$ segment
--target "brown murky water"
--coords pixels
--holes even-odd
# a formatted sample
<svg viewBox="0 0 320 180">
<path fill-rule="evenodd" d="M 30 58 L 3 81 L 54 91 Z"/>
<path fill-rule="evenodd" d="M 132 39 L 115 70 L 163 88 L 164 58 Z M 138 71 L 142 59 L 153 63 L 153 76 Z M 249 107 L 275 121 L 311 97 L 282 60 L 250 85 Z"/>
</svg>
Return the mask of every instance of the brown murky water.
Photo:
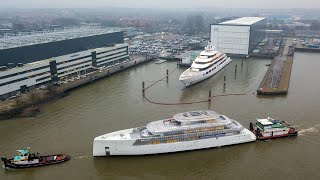
<svg viewBox="0 0 320 180">
<path fill-rule="evenodd" d="M 164 80 L 150 89 L 146 93 L 151 100 L 161 102 L 186 102 L 204 100 L 208 98 L 208 90 L 212 89 L 214 95 L 223 93 L 223 76 L 227 77 L 226 93 L 248 93 L 243 96 L 218 97 L 214 99 L 210 106 L 206 103 L 202 104 L 171 106 L 153 105 L 141 97 L 141 82 L 156 80 L 164 76 L 167 68 L 171 70 L 176 69 L 176 62 L 168 62 L 158 65 L 151 62 L 125 71 L 95 83 L 76 90 L 71 95 L 64 98 L 47 104 L 42 107 L 42 113 L 37 117 L 0 121 L 0 155 L 14 156 L 14 150 L 30 146 L 34 151 L 46 153 L 64 152 L 72 155 L 72 160 L 63 164 L 31 169 L 0 171 L 0 179 L 131 179 L 248 179 L 320 179 L 320 168 L 319 156 L 320 144 L 319 132 L 320 128 L 320 99 L 318 95 L 320 91 L 319 70 L 320 65 L 319 54 L 296 53 L 293 68 L 288 97 L 256 97 L 255 92 L 268 67 L 264 66 L 271 60 L 255 59 L 245 60 L 241 71 L 241 59 L 236 59 L 222 71 L 215 76 L 185 90 L 178 78 L 183 69 L 177 69 L 170 77 L 168 85 Z M 99 135 L 118 130 L 132 127 L 143 126 L 148 122 L 171 116 L 176 113 L 184 111 L 204 109 L 209 108 L 237 120 L 246 126 L 254 119 L 269 116 L 291 122 L 299 128 L 300 136 L 296 138 L 287 138 L 225 147 L 171 154 L 128 157 L 117 157 L 95 158 L 91 156 L 93 138 Z M 238 72 L 235 77 L 234 70 L 235 64 L 238 64 Z"/>
</svg>

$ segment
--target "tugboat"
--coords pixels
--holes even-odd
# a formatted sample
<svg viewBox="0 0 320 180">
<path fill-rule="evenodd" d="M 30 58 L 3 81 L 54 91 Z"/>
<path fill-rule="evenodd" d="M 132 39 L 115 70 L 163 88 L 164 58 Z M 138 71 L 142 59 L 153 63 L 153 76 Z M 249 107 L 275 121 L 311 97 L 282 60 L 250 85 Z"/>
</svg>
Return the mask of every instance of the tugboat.
<svg viewBox="0 0 320 180">
<path fill-rule="evenodd" d="M 7 157 L 2 157 L 1 159 L 4 163 L 4 167 L 7 168 L 26 168 L 43 166 L 60 163 L 64 162 L 70 159 L 70 156 L 65 154 L 49 155 L 44 156 L 40 156 L 39 153 L 30 153 L 29 148 L 22 150 L 17 150 L 18 154 L 18 155 L 10 159 L 5 158 Z"/>
<path fill-rule="evenodd" d="M 250 123 L 250 131 L 251 131 L 256 135 L 257 139 L 262 140 L 277 138 L 283 137 L 296 136 L 298 135 L 298 131 L 288 123 L 285 121 L 280 121 L 269 117 L 266 119 L 256 119 L 256 124 Z"/>
</svg>

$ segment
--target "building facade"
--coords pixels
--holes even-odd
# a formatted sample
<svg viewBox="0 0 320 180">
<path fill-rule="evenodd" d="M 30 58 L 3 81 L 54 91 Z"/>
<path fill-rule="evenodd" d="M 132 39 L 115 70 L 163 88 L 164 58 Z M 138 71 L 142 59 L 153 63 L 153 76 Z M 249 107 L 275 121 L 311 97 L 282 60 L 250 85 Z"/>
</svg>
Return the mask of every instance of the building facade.
<svg viewBox="0 0 320 180">
<path fill-rule="evenodd" d="M 52 75 L 58 77 L 59 79 L 66 76 L 77 74 L 85 74 L 88 69 L 92 68 L 92 59 L 93 61 L 92 54 L 93 50 L 86 50 L 88 51 L 83 51 L 76 53 L 66 55 L 53 58 L 53 60 L 56 65 L 56 74 L 55 71 L 52 71 Z"/>
<path fill-rule="evenodd" d="M 124 43 L 124 33 L 120 30 L 106 28 L 92 27 L 77 27 L 75 28 L 68 28 L 50 31 L 48 30 L 37 32 L 23 32 L 2 37 L 0 35 L 0 66 L 4 66 L 10 63 L 24 63 L 24 64 L 51 58 L 79 52 L 91 49 L 99 48 L 108 45 L 112 45 L 117 44 Z"/>
<path fill-rule="evenodd" d="M 244 57 L 248 56 L 259 43 L 265 38 L 266 24 L 266 19 L 258 17 L 245 17 L 236 19 L 227 21 L 217 24 L 212 24 L 211 27 L 210 39 L 213 44 L 217 50 L 226 53 L 231 56 L 244 56 Z"/>
<path fill-rule="evenodd" d="M 0 71 L 0 96 L 3 97 L 8 97 L 16 95 L 19 92 L 23 93 L 33 89 L 38 85 L 40 85 L 47 82 L 51 80 L 50 64 L 50 60 L 43 60 L 45 61 L 40 61 L 32 63 L 25 65 L 22 67 L 18 67 L 10 69 L 4 71 Z"/>
<path fill-rule="evenodd" d="M 23 93 L 33 89 L 44 84 L 48 84 L 53 82 L 57 82 L 66 78 L 74 77 L 86 74 L 88 70 L 94 71 L 101 67 L 105 67 L 112 66 L 116 64 L 120 64 L 126 61 L 130 60 L 128 53 L 128 45 L 124 44 L 116 44 L 116 45 L 94 49 L 87 50 L 61 56 L 51 58 L 51 59 L 44 60 L 26 64 L 20 67 L 9 68 L 0 70 L 0 98 L 6 98 L 17 95 L 19 93 Z"/>
<path fill-rule="evenodd" d="M 96 55 L 95 64 L 96 67 L 105 67 L 117 64 L 118 63 L 120 63 L 129 59 L 128 48 L 129 47 L 125 44 L 120 44 L 110 47 L 97 48 L 95 51 Z"/>
</svg>

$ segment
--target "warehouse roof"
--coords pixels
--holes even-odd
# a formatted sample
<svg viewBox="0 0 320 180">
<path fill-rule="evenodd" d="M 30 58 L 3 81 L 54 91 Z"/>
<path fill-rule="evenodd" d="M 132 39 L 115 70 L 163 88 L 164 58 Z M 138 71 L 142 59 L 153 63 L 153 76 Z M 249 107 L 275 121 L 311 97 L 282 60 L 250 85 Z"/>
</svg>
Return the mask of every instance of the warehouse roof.
<svg viewBox="0 0 320 180">
<path fill-rule="evenodd" d="M 0 50 L 19 47 L 46 43 L 66 40 L 79 38 L 100 35 L 105 34 L 122 31 L 121 28 L 113 27 L 108 28 L 95 26 L 79 26 L 81 27 L 60 28 L 60 29 L 37 31 L 24 32 L 14 33 L 5 33 L 2 37 L 0 34 Z"/>
<path fill-rule="evenodd" d="M 226 21 L 218 24 L 231 25 L 251 25 L 264 19 L 266 18 L 260 17 L 241 17 L 243 18 L 239 18 L 227 21 Z"/>
</svg>

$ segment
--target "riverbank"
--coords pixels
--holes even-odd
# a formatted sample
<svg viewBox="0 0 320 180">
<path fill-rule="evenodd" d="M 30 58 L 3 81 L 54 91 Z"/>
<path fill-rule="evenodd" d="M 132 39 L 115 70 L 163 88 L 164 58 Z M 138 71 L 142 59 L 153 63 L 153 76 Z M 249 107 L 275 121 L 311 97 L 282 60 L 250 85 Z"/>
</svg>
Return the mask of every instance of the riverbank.
<svg viewBox="0 0 320 180">
<path fill-rule="evenodd" d="M 153 57 L 148 57 L 140 56 L 126 62 L 94 71 L 87 74 L 83 77 L 79 79 L 75 79 L 65 84 L 62 84 L 58 86 L 54 85 L 50 85 L 45 89 L 36 89 L 32 91 L 27 94 L 21 94 L 20 97 L 0 102 L 0 120 L 5 119 L 9 119 L 15 117 L 22 117 L 35 116 L 40 110 L 40 105 L 47 102 L 52 100 L 61 98 L 69 94 L 70 91 L 72 90 L 91 83 L 127 69 L 143 63 L 153 59 Z M 35 111 L 34 107 L 37 107 Z"/>
</svg>

